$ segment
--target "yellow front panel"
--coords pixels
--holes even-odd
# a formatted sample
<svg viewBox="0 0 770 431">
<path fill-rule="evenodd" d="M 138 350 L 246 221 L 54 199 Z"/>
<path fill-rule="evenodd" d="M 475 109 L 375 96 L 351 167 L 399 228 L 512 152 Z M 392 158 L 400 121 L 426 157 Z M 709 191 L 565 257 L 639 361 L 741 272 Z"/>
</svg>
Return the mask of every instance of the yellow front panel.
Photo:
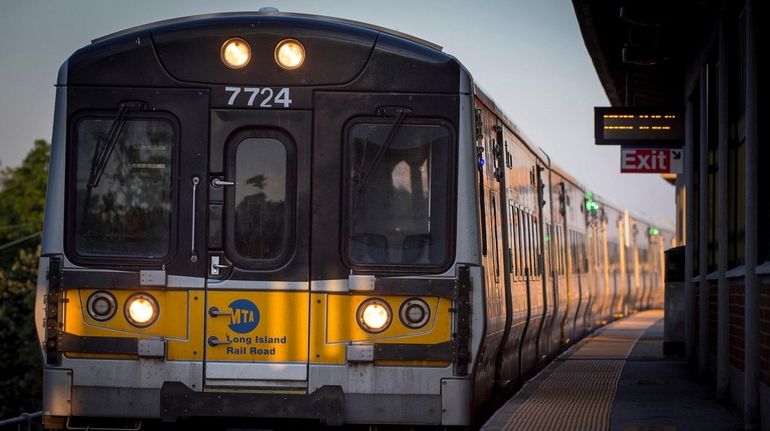
<svg viewBox="0 0 770 431">
<path fill-rule="evenodd" d="M 228 314 L 215 317 L 207 316 L 207 338 L 214 337 L 221 341 L 227 341 L 231 343 L 212 346 L 207 344 L 206 356 L 209 361 L 264 362 L 307 362 L 308 354 L 308 332 L 309 312 L 308 308 L 309 292 L 300 292 L 208 291 L 208 310 L 214 307 Z"/>
<path fill-rule="evenodd" d="M 367 333 L 358 325 L 356 313 L 360 303 L 373 296 L 356 294 L 334 294 L 319 293 L 311 295 L 311 315 L 312 319 L 311 354 L 311 363 L 346 364 L 346 345 L 353 343 L 372 344 L 377 343 L 436 344 L 451 340 L 452 302 L 444 298 L 432 297 L 422 297 L 428 304 L 431 310 L 430 320 L 423 328 L 411 329 L 402 324 L 398 316 L 400 305 L 410 297 L 394 296 L 377 297 L 389 303 L 393 314 L 390 326 L 383 332 L 376 334 Z"/>
<path fill-rule="evenodd" d="M 66 290 L 65 326 L 64 331 L 75 335 L 84 336 L 153 338 L 164 337 L 167 341 L 167 360 L 202 360 L 203 333 L 203 293 L 198 291 L 167 291 L 143 290 L 142 292 L 152 295 L 157 301 L 159 306 L 159 314 L 157 320 L 147 328 L 138 328 L 130 324 L 126 318 L 123 311 L 127 298 L 139 291 L 131 290 L 109 290 L 117 302 L 117 311 L 111 319 L 103 322 L 94 320 L 88 315 L 85 305 L 90 295 L 98 290 L 92 289 Z M 82 354 L 76 356 L 103 357 L 105 355 Z"/>
</svg>

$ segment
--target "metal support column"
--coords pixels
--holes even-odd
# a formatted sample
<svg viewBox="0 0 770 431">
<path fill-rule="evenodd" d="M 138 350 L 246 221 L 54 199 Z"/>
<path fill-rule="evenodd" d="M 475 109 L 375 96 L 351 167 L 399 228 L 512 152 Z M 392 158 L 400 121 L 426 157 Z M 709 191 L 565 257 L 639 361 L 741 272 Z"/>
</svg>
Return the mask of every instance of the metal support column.
<svg viewBox="0 0 770 431">
<path fill-rule="evenodd" d="M 699 299 L 698 340 L 698 369 L 701 374 L 707 373 L 709 356 L 708 347 L 708 307 L 709 303 L 708 260 L 708 238 L 709 214 L 708 207 L 710 197 L 708 191 L 709 184 L 708 179 L 709 168 L 708 163 L 708 132 L 709 122 L 708 113 L 709 109 L 708 85 L 710 77 L 708 65 L 702 65 L 700 71 L 700 105 L 699 114 L 700 118 L 699 125 L 699 155 L 698 159 L 699 167 L 699 204 L 698 213 L 699 221 L 698 225 Z"/>
<path fill-rule="evenodd" d="M 685 201 L 685 240 L 686 244 L 685 253 L 685 286 L 685 342 L 687 358 L 691 361 L 695 359 L 695 333 L 694 329 L 695 293 L 693 280 L 694 268 L 694 252 L 697 242 L 695 230 L 695 210 L 694 199 L 695 193 L 694 189 L 695 177 L 694 172 L 697 152 L 693 118 L 696 113 L 695 102 L 689 99 L 686 106 L 685 123 Z"/>
<path fill-rule="evenodd" d="M 758 105 L 757 42 L 755 38 L 757 21 L 755 0 L 746 0 L 746 101 L 745 124 L 746 141 L 745 156 L 745 306 L 745 372 L 744 376 L 745 400 L 744 422 L 747 427 L 752 427 L 759 422 L 759 346 L 760 342 L 759 329 L 759 304 L 760 300 L 758 280 L 756 269 L 758 257 L 758 165 Z"/>
<path fill-rule="evenodd" d="M 729 396 L 729 303 L 729 286 L 726 276 L 728 268 L 728 194 L 729 132 L 728 88 L 729 84 L 729 53 L 727 27 L 726 19 L 724 17 L 719 24 L 719 58 L 718 81 L 718 195 L 720 203 L 717 216 L 718 272 L 719 276 L 717 290 L 718 297 L 717 346 L 717 377 L 716 381 L 717 397 L 723 399 Z"/>
</svg>

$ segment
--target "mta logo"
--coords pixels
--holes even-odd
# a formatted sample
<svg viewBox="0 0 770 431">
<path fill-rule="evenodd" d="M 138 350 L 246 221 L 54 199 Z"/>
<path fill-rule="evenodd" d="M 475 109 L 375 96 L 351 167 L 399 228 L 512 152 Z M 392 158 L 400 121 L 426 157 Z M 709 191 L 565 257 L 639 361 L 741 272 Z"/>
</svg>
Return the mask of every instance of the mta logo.
<svg viewBox="0 0 770 431">
<path fill-rule="evenodd" d="M 232 311 L 230 318 L 229 328 L 237 333 L 244 334 L 253 331 L 258 325 L 260 318 L 260 312 L 256 305 L 251 301 L 244 299 L 239 299 L 229 304 L 229 307 Z"/>
</svg>

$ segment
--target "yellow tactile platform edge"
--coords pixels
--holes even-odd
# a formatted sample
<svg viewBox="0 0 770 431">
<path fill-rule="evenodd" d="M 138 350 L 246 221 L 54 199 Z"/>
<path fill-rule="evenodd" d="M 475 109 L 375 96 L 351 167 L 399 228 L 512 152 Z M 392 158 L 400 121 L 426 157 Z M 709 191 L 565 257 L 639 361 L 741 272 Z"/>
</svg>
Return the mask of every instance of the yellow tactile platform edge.
<svg viewBox="0 0 770 431">
<path fill-rule="evenodd" d="M 661 318 L 661 311 L 650 311 L 635 315 L 610 325 L 598 334 L 591 337 L 577 349 L 569 353 L 563 361 L 537 388 L 532 394 L 512 415 L 502 429 L 506 431 L 535 430 L 607 430 L 617 385 L 626 359 L 643 332 Z"/>
</svg>

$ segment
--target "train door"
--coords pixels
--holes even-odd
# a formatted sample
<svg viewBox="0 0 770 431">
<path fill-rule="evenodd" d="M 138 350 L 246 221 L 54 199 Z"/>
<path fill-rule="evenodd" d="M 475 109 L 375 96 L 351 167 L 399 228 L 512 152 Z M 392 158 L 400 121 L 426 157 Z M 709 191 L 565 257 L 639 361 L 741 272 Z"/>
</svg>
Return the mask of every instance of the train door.
<svg viewBox="0 0 770 431">
<path fill-rule="evenodd" d="M 307 387 L 309 315 L 309 262 L 310 111 L 244 110 L 211 110 L 209 181 L 201 186 L 209 191 L 208 232 L 205 344 L 205 386 L 222 388 L 235 387 L 266 388 L 277 390 L 302 390 Z"/>
<path fill-rule="evenodd" d="M 552 221 L 545 216 L 551 212 L 551 205 L 546 205 L 550 197 L 551 189 L 546 185 L 551 183 L 549 170 L 545 179 L 543 173 L 547 168 L 538 162 L 535 167 L 536 203 L 536 212 L 533 218 L 532 230 L 534 259 L 533 266 L 534 278 L 532 282 L 533 294 L 542 296 L 543 311 L 538 338 L 538 358 L 542 361 L 547 359 L 558 351 L 558 347 L 551 346 L 550 340 L 555 318 L 556 309 L 555 305 L 558 301 L 553 285 L 549 285 L 546 273 L 551 269 L 545 265 L 553 265 L 552 247 L 543 247 L 546 225 L 543 221 Z"/>
<path fill-rule="evenodd" d="M 616 289 L 616 285 L 614 281 L 615 275 L 614 262 L 609 256 L 610 247 L 608 243 L 608 233 L 609 225 L 606 214 L 603 214 L 601 219 L 600 232 L 600 245 L 599 249 L 600 253 L 600 263 L 602 270 L 602 274 L 604 290 L 600 310 L 600 324 L 605 324 L 611 319 L 612 311 L 612 306 Z M 610 276 L 610 272 L 612 272 L 612 282 Z M 612 263 L 613 267 L 609 267 Z"/>
</svg>

